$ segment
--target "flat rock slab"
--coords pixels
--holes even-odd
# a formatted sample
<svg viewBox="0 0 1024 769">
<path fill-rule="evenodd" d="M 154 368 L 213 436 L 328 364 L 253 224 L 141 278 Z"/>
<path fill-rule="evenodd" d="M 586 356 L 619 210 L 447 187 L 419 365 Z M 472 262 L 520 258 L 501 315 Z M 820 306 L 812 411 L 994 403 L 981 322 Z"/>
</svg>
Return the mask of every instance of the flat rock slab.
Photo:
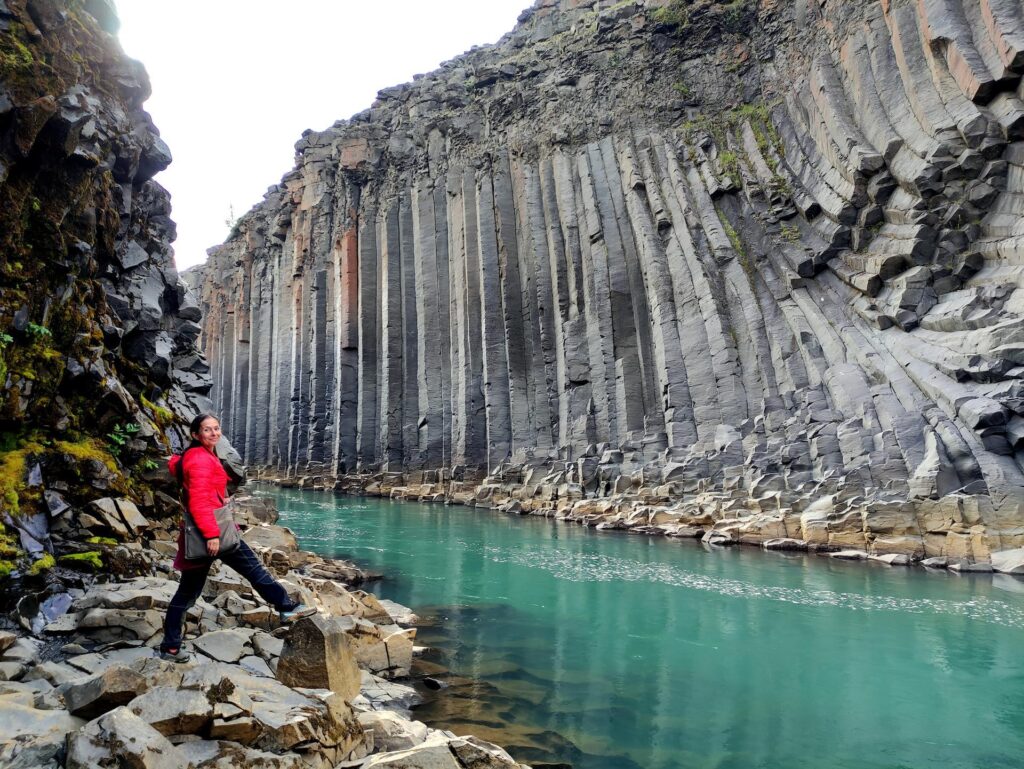
<svg viewBox="0 0 1024 769">
<path fill-rule="evenodd" d="M 212 719 L 213 707 L 205 694 L 197 690 L 189 690 L 166 686 L 160 686 L 151 689 L 137 697 L 128 705 L 128 709 L 159 732 L 165 736 L 193 734 L 199 734 Z"/>
<path fill-rule="evenodd" d="M 1024 574 L 1024 548 L 1018 548 L 1016 549 L 999 551 L 991 553 L 991 564 L 994 571 L 1009 574 Z"/>
<path fill-rule="evenodd" d="M 85 724 L 84 720 L 75 717 L 63 710 L 38 710 L 29 702 L 17 702 L 6 696 L 0 696 L 0 765 L 12 769 L 30 769 L 48 765 L 64 746 L 66 735 L 79 729 Z"/>
<path fill-rule="evenodd" d="M 250 643 L 252 631 L 230 629 L 207 633 L 194 640 L 193 645 L 196 650 L 209 657 L 220 662 L 235 663 L 245 656 L 252 654 Z"/>
</svg>

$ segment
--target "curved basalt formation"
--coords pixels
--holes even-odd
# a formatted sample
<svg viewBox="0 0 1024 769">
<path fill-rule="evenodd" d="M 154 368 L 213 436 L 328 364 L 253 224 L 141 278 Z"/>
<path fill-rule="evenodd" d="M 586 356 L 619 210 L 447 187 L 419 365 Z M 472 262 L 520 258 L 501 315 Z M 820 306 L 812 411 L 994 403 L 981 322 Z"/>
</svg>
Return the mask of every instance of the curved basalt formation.
<svg viewBox="0 0 1024 769">
<path fill-rule="evenodd" d="M 205 344 L 226 429 L 251 463 L 312 482 L 476 501 L 529 512 L 554 511 L 593 522 L 679 533 L 718 529 L 718 538 L 755 541 L 789 538 L 819 546 L 979 560 L 1023 544 L 1024 291 L 1019 290 L 1024 239 L 1024 11 L 1012 0 L 859 1 L 539 0 L 498 44 L 472 50 L 409 84 L 383 90 L 370 110 L 300 139 L 296 167 L 247 215 L 192 280 L 201 287 Z"/>
<path fill-rule="evenodd" d="M 145 535 L 151 519 L 177 512 L 177 500 L 153 491 L 166 474 L 163 458 L 183 445 L 182 421 L 209 403 L 210 372 L 195 343 L 200 331 L 200 308 L 176 273 L 170 244 L 175 236 L 168 193 L 152 179 L 172 158 L 142 105 L 151 91 L 143 65 L 124 56 L 116 39 L 117 19 L 110 1 L 5 0 L 0 3 L 0 525 L 0 577 L 30 569 L 39 573 L 69 555 L 68 566 L 103 565 L 112 544 Z M 108 560 L 102 569 L 117 571 Z"/>
</svg>

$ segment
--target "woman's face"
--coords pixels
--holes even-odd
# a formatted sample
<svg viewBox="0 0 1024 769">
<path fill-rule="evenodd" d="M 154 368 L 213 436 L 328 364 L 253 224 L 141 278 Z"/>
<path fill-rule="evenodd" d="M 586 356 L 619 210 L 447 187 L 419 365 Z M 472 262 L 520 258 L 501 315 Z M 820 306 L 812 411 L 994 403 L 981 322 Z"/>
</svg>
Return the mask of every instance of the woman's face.
<svg viewBox="0 0 1024 769">
<path fill-rule="evenodd" d="M 198 440 L 203 447 L 212 451 L 221 438 L 221 428 L 218 420 L 210 416 L 201 423 L 198 433 L 193 433 L 193 437 Z"/>
</svg>

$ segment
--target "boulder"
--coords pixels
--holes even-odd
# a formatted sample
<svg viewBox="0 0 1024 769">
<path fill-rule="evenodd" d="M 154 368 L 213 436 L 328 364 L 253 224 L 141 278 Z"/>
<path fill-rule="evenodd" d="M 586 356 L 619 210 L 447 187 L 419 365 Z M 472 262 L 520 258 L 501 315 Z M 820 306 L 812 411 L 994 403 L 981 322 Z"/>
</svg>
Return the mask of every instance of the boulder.
<svg viewBox="0 0 1024 769">
<path fill-rule="evenodd" d="M 91 722 L 67 738 L 66 769 L 95 769 L 107 766 L 130 767 L 134 769 L 185 769 L 191 765 L 182 753 L 161 734 L 125 707 L 120 707 Z"/>
<path fill-rule="evenodd" d="M 218 741 L 213 740 L 200 740 L 190 741 L 181 745 L 178 750 L 194 765 L 203 769 L 249 769 L 253 768 L 264 769 L 309 769 L 310 764 L 306 762 L 300 753 L 287 753 L 280 755 L 259 750 L 230 742 Z"/>
<path fill-rule="evenodd" d="M 274 525 L 261 524 L 252 527 L 243 534 L 243 538 L 250 546 L 259 547 L 291 553 L 298 550 L 297 540 L 293 532 L 286 528 Z"/>
<path fill-rule="evenodd" d="M 15 643 L 18 639 L 18 637 L 15 633 L 8 631 L 0 631 L 0 655 L 6 653 Z"/>
<path fill-rule="evenodd" d="M 375 769 L 379 768 L 396 769 L 464 769 L 449 747 L 450 738 L 440 733 L 435 733 L 419 745 L 410 749 L 379 754 L 372 757 L 363 765 L 362 769 Z"/>
<path fill-rule="evenodd" d="M 62 710 L 40 710 L 33 706 L 30 692 L 25 692 L 30 696 L 18 702 L 13 696 L 0 695 L 0 765 L 8 769 L 33 769 L 53 765 L 58 754 L 64 747 L 66 735 L 80 728 L 86 722 Z"/>
<path fill-rule="evenodd" d="M 81 682 L 70 684 L 65 691 L 64 696 L 67 708 L 71 714 L 87 719 L 92 719 L 112 709 L 129 703 L 149 688 L 149 683 L 143 674 L 127 667 L 118 665 L 106 669 Z"/>
<path fill-rule="evenodd" d="M 333 691 L 349 702 L 359 693 L 360 675 L 355 656 L 346 633 L 347 628 L 341 619 L 315 615 L 298 620 L 285 637 L 277 667 L 276 676 L 281 682 L 294 687 L 321 688 Z"/>
<path fill-rule="evenodd" d="M 372 731 L 374 736 L 374 746 L 384 751 L 397 751 L 410 749 L 424 742 L 428 735 L 428 728 L 422 722 L 406 720 L 394 711 L 371 711 L 358 714 L 357 719 L 362 727 Z"/>
<path fill-rule="evenodd" d="M 148 690 L 130 702 L 128 709 L 165 736 L 200 733 L 210 722 L 213 715 L 213 706 L 205 694 L 197 690 L 179 689 L 167 686 L 160 686 Z"/>
<path fill-rule="evenodd" d="M 1017 548 L 1015 549 L 992 552 L 990 557 L 992 569 L 997 572 L 1009 574 L 1024 574 L 1024 548 Z"/>
</svg>

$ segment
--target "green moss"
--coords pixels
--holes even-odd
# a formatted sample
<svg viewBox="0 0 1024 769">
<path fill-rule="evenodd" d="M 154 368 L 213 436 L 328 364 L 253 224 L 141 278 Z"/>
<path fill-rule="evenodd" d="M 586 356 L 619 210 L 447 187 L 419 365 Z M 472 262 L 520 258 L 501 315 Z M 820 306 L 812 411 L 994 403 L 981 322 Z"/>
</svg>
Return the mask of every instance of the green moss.
<svg viewBox="0 0 1024 769">
<path fill-rule="evenodd" d="M 693 90 L 685 82 L 677 81 L 672 84 L 672 89 L 684 99 L 689 99 L 693 97 Z"/>
<path fill-rule="evenodd" d="M 791 242 L 799 242 L 800 238 L 800 231 L 798 227 L 794 225 L 781 224 L 780 229 L 782 237 Z"/>
<path fill-rule="evenodd" d="M 37 576 L 43 572 L 52 569 L 56 564 L 53 555 L 46 553 L 32 564 L 28 571 L 29 576 Z"/>
<path fill-rule="evenodd" d="M 68 554 L 60 556 L 58 561 L 63 565 L 83 571 L 99 571 L 103 569 L 103 562 L 101 553 L 98 551 L 88 551 L 88 552 Z"/>
<path fill-rule="evenodd" d="M 153 414 L 156 425 L 162 430 L 174 424 L 175 418 L 173 411 L 149 401 L 143 394 L 140 398 L 141 404 Z"/>
<path fill-rule="evenodd" d="M 672 0 L 668 4 L 657 9 L 653 12 L 652 17 L 657 23 L 673 26 L 683 30 L 688 26 L 690 18 L 690 0 Z"/>
<path fill-rule="evenodd" d="M 20 40 L 16 34 L 8 34 L 0 37 L 0 72 L 8 76 L 19 73 L 27 73 L 32 69 L 35 59 L 30 49 Z"/>
<path fill-rule="evenodd" d="M 119 473 L 117 462 L 109 452 L 98 440 L 91 438 L 85 438 L 77 442 L 63 441 L 58 441 L 53 445 L 57 450 L 70 455 L 80 461 L 96 460 L 101 462 L 113 473 Z"/>
<path fill-rule="evenodd" d="M 16 569 L 16 563 L 9 560 L 0 560 L 0 579 L 4 579 L 10 576 L 10 574 Z"/>
<path fill-rule="evenodd" d="M 18 547 L 19 541 L 16 535 L 8 533 L 7 528 L 0 522 L 0 558 L 7 560 L 16 559 L 20 557 L 25 553 Z"/>
<path fill-rule="evenodd" d="M 20 448 L 0 454 L 0 501 L 7 512 L 13 515 L 19 514 L 21 510 L 22 497 L 25 492 L 25 481 L 29 455 L 44 452 L 44 447 L 35 443 L 23 444 Z"/>
<path fill-rule="evenodd" d="M 84 540 L 89 544 L 94 544 L 110 546 L 112 547 L 118 544 L 118 540 L 108 537 L 95 536 Z"/>
<path fill-rule="evenodd" d="M 731 179 L 736 186 L 741 186 L 741 178 L 739 172 L 739 160 L 736 153 L 730 150 L 726 150 L 719 153 L 718 157 L 718 161 L 722 172 Z"/>
</svg>

